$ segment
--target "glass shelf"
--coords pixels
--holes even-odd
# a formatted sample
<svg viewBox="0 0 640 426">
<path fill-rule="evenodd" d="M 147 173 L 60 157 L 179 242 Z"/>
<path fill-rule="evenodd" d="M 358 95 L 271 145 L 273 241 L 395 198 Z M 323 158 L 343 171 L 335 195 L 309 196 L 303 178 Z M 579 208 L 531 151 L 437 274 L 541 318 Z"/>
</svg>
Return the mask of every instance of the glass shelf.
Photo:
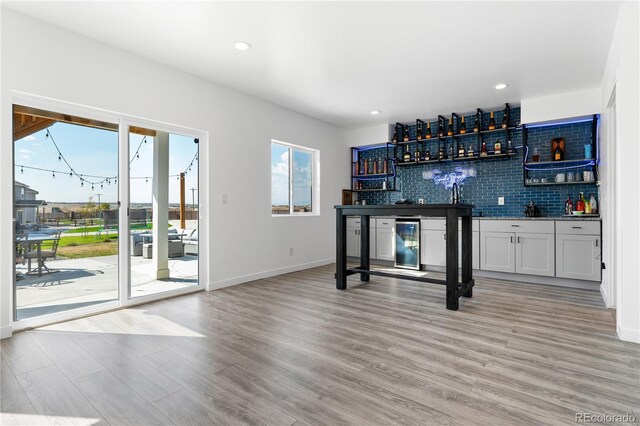
<svg viewBox="0 0 640 426">
<path fill-rule="evenodd" d="M 535 162 L 526 162 L 524 166 L 530 170 L 538 170 L 536 169 L 545 170 L 549 166 L 554 166 L 563 167 L 561 166 L 570 167 L 586 167 L 595 165 L 595 159 L 576 159 L 574 160 L 551 161 Z M 534 168 L 532 169 L 532 165 Z M 541 167 L 534 167 L 539 166 Z"/>
<path fill-rule="evenodd" d="M 529 182 L 524 184 L 527 186 L 541 186 L 562 185 L 596 185 L 599 183 L 596 181 L 583 181 L 563 182 L 559 182 L 552 181 L 548 182 Z"/>
<path fill-rule="evenodd" d="M 352 179 L 371 180 L 384 179 L 389 177 L 393 177 L 395 175 L 392 173 L 379 173 L 377 174 L 368 174 L 356 175 L 352 175 Z"/>
<path fill-rule="evenodd" d="M 376 188 L 374 189 L 364 189 L 352 190 L 352 192 L 382 192 L 382 191 L 386 192 L 390 192 L 397 191 L 394 189 L 388 189 Z"/>
</svg>

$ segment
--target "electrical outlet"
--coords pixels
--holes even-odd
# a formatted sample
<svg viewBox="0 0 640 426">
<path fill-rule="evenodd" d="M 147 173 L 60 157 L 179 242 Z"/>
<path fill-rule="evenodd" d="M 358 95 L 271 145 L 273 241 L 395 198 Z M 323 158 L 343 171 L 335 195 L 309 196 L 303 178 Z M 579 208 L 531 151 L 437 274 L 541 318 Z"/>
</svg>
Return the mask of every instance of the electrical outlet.
<svg viewBox="0 0 640 426">
<path fill-rule="evenodd" d="M 294 251 L 293 247 L 290 247 L 289 251 L 289 255 L 292 256 L 293 256 L 294 252 Z"/>
<path fill-rule="evenodd" d="M 498 205 L 503 206 L 505 204 L 505 200 L 503 196 L 499 197 L 498 198 Z"/>
<path fill-rule="evenodd" d="M 420 198 L 418 201 L 418 204 L 422 204 L 420 205 L 424 204 L 424 199 Z"/>
</svg>

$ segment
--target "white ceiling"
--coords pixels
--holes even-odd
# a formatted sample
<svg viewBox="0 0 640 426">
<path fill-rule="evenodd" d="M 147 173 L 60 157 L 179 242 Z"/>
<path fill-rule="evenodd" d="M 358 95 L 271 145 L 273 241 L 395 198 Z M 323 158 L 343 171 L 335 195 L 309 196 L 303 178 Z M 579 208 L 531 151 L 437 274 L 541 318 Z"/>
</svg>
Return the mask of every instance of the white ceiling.
<svg viewBox="0 0 640 426">
<path fill-rule="evenodd" d="M 472 111 L 477 106 L 488 107 L 554 93 L 595 87 L 599 85 L 612 36 L 619 4 L 615 2 L 195 2 L 178 1 L 156 2 L 3 2 L 3 6 L 137 54 L 345 128 L 355 128 L 390 122 L 432 117 L 440 113 Z M 233 45 L 236 40 L 248 41 L 254 47 L 245 53 L 235 50 Z M 511 86 L 500 92 L 493 88 L 497 82 L 507 82 Z M 375 108 L 383 111 L 378 117 L 369 114 Z"/>
</svg>

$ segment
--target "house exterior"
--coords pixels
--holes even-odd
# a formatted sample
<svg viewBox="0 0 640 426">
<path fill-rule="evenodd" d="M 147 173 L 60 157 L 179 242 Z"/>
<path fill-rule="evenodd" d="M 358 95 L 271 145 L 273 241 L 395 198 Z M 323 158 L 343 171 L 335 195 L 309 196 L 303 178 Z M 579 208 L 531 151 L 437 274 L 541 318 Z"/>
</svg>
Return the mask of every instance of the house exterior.
<svg viewBox="0 0 640 426">
<path fill-rule="evenodd" d="M 38 207 L 44 205 L 45 201 L 36 199 L 38 192 L 22 182 L 15 181 L 14 186 L 14 217 L 18 225 L 23 225 L 34 224 L 38 222 Z"/>
</svg>

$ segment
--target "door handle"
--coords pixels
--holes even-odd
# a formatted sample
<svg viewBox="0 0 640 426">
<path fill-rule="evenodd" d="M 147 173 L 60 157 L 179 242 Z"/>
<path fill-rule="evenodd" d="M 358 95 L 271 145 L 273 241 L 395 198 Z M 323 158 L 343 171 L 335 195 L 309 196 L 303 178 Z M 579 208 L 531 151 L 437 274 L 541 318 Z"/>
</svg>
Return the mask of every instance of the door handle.
<svg viewBox="0 0 640 426">
<path fill-rule="evenodd" d="M 595 241 L 595 245 L 597 248 L 599 244 L 599 240 L 597 238 Z"/>
<path fill-rule="evenodd" d="M 446 234 L 443 234 L 443 239 L 446 240 Z"/>
<path fill-rule="evenodd" d="M 521 225 L 513 224 L 512 223 L 511 227 L 518 227 Z"/>
<path fill-rule="evenodd" d="M 510 243 L 513 243 L 513 236 L 510 236 Z"/>
<path fill-rule="evenodd" d="M 518 235 L 517 239 L 517 243 L 520 243 L 520 238 Z"/>
</svg>

